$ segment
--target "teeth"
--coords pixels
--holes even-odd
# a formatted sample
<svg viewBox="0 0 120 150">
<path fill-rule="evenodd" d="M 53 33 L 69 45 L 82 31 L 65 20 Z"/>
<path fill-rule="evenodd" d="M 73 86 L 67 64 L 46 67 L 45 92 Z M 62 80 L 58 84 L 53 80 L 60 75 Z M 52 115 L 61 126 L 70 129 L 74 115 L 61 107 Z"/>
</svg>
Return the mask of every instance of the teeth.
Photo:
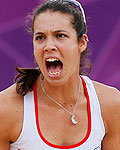
<svg viewBox="0 0 120 150">
<path fill-rule="evenodd" d="M 58 61 L 58 59 L 56 58 L 49 58 L 45 61 L 51 62 Z"/>
<path fill-rule="evenodd" d="M 56 75 L 60 73 L 62 71 L 56 72 L 50 72 L 50 71 L 48 72 L 52 75 Z"/>
</svg>

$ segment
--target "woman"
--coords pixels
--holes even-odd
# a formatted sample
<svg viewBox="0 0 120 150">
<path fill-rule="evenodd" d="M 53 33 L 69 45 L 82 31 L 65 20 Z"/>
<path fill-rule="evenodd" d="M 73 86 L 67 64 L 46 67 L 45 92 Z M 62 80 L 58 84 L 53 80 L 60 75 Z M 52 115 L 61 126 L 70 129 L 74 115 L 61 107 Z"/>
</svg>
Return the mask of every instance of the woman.
<svg viewBox="0 0 120 150">
<path fill-rule="evenodd" d="M 37 7 L 34 12 L 32 21 L 33 21 L 32 27 L 33 35 L 34 55 L 39 69 L 27 69 L 17 68 L 18 74 L 15 79 L 16 84 L 15 84 L 4 91 L 0 93 L 0 120 L 2 120 L 0 124 L 0 149 L 3 150 L 42 150 L 65 149 L 88 150 L 116 150 L 120 149 L 120 92 L 116 89 L 91 80 L 86 76 L 84 76 L 86 67 L 90 71 L 90 65 L 86 59 L 88 38 L 87 33 L 86 21 L 83 8 L 82 8 L 81 4 L 74 0 L 64 0 L 62 1 L 48 1 Z"/>
</svg>

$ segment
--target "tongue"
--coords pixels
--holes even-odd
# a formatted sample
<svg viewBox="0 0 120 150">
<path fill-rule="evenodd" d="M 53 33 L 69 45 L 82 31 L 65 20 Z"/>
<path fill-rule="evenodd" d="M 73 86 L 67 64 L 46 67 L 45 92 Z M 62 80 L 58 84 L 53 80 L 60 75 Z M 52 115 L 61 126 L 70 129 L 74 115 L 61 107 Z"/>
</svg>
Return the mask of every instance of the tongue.
<svg viewBox="0 0 120 150">
<path fill-rule="evenodd" d="M 58 64 L 56 67 L 52 65 L 49 67 L 49 71 L 52 73 L 60 72 L 61 68 L 60 64 L 59 66 Z"/>
</svg>

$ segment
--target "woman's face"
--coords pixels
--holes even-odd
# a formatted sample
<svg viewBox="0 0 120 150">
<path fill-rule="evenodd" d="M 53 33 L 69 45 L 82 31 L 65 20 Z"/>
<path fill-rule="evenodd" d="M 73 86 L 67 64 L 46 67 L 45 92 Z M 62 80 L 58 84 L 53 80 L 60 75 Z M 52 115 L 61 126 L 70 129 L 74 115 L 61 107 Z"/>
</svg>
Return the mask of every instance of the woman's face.
<svg viewBox="0 0 120 150">
<path fill-rule="evenodd" d="M 36 17 L 34 24 L 34 35 L 33 39 L 34 51 L 34 55 L 36 60 L 45 79 L 53 84 L 59 82 L 59 84 L 68 80 L 70 77 L 75 76 L 79 74 L 80 54 L 86 47 L 83 48 L 84 42 L 78 42 L 77 38 L 77 34 L 71 23 L 72 16 L 66 14 L 62 14 L 58 12 L 51 12 L 47 11 L 47 12 L 42 13 Z"/>
</svg>

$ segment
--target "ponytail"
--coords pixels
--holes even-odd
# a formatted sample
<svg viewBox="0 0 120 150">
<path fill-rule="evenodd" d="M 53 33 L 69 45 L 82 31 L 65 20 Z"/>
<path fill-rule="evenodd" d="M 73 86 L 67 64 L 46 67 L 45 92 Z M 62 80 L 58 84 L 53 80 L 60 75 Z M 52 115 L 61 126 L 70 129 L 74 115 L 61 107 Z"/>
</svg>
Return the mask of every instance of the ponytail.
<svg viewBox="0 0 120 150">
<path fill-rule="evenodd" d="M 21 68 L 17 66 L 15 66 L 15 68 L 18 73 L 15 77 L 14 81 L 16 84 L 16 89 L 17 93 L 23 96 L 25 96 L 27 93 L 28 92 L 33 90 L 33 87 L 34 83 L 37 79 L 41 72 L 38 68 Z"/>
</svg>

